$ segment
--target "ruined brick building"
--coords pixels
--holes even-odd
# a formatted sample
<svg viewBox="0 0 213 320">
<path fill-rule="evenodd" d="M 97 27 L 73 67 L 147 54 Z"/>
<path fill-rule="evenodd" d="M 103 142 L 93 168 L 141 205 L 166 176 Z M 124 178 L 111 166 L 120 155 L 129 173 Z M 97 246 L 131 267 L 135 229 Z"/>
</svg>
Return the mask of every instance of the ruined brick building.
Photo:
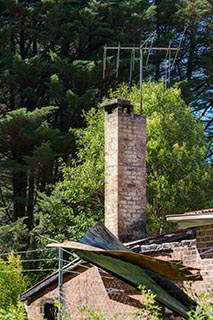
<svg viewBox="0 0 213 320">
<path fill-rule="evenodd" d="M 200 268 L 203 280 L 196 283 L 194 290 L 200 291 L 212 286 L 213 282 L 213 209 L 196 212 L 175 216 L 167 216 L 169 221 L 179 223 L 180 227 L 188 228 L 174 234 L 150 237 L 146 238 L 146 120 L 144 115 L 135 115 L 133 107 L 129 101 L 117 99 L 104 104 L 105 114 L 105 225 L 112 233 L 134 251 L 143 253 L 166 260 L 181 262 L 185 265 Z M 121 319 L 127 319 L 127 316 L 140 309 L 141 305 L 141 296 L 135 288 L 98 268 L 82 261 L 78 260 L 65 266 L 63 270 L 63 297 L 69 311 L 67 319 L 79 319 L 81 315 L 77 308 L 81 306 L 87 306 L 92 309 L 100 309 L 109 317 L 119 314 Z M 28 314 L 30 320 L 44 319 L 49 320 L 54 320 L 55 304 L 58 298 L 58 273 L 56 272 L 19 296 L 25 303 Z"/>
</svg>

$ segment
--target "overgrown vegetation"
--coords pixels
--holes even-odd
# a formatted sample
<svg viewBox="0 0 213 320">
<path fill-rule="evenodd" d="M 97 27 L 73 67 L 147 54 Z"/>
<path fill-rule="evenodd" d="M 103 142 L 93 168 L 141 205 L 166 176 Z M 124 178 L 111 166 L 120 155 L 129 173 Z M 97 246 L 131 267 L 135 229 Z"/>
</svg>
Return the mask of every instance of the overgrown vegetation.
<svg viewBox="0 0 213 320">
<path fill-rule="evenodd" d="M 126 314 L 125 315 L 125 320 L 137 320 L 141 319 L 154 320 L 159 320 L 163 319 L 162 316 L 162 309 L 155 301 L 155 296 L 152 292 L 152 291 L 147 289 L 143 286 L 140 286 L 139 288 L 141 292 L 142 297 L 141 308 L 140 310 Z M 124 320 L 124 316 L 120 313 L 118 312 L 111 316 L 107 316 L 103 311 L 101 308 L 95 309 L 86 306 L 82 307 L 78 307 L 78 311 L 80 315 L 80 320 Z M 61 313 L 64 320 L 69 319 L 75 319 L 75 315 L 73 318 L 72 315 L 72 311 L 68 312 L 65 311 Z"/>
<path fill-rule="evenodd" d="M 0 258 L 0 320 L 26 320 L 26 315 L 23 303 L 18 300 L 18 295 L 25 291 L 29 285 L 29 281 L 26 276 L 23 275 L 22 270 L 23 270 L 21 261 L 20 257 L 10 254 L 6 260 Z"/>
<path fill-rule="evenodd" d="M 179 213 L 211 206 L 211 166 L 205 161 L 208 145 L 203 135 L 204 128 L 202 124 L 192 116 L 190 109 L 184 102 L 181 96 L 181 92 L 176 86 L 165 91 L 163 84 L 145 83 L 143 93 L 143 112 L 147 117 L 147 205 L 148 229 L 149 233 L 155 234 L 160 231 L 164 232 L 170 230 L 165 218 L 165 214 Z M 73 159 L 68 165 L 62 165 L 63 180 L 57 183 L 49 196 L 42 195 L 39 202 L 41 210 L 39 227 L 48 237 L 53 238 L 63 234 L 64 238 L 77 239 L 90 226 L 97 220 L 103 219 L 104 165 L 104 127 L 103 123 L 104 111 L 100 107 L 97 111 L 93 109 L 85 115 L 87 127 L 82 130 L 75 130 L 77 145 L 77 160 Z M 139 88 L 135 86 L 131 88 L 123 84 L 118 90 L 111 91 L 109 99 L 117 97 L 130 100 L 139 113 Z M 67 227 L 67 218 L 70 222 Z"/>
<path fill-rule="evenodd" d="M 119 42 L 123 45 L 140 45 L 152 32 L 156 31 L 155 45 L 160 47 L 177 46 L 182 41 L 178 56 L 168 74 L 165 69 L 165 55 L 161 52 L 149 51 L 149 63 L 143 71 L 144 88 L 143 93 L 143 109 L 147 117 L 147 160 L 148 230 L 151 234 L 170 230 L 164 219 L 165 214 L 183 212 L 212 206 L 210 195 L 211 170 L 208 163 L 212 162 L 212 71 L 212 6 L 210 0 L 173 1 L 169 0 L 103 1 L 39 0 L 25 1 L 1 0 L 0 5 L 1 15 L 0 30 L 0 252 L 25 251 L 27 259 L 34 260 L 52 256 L 43 252 L 31 253 L 30 249 L 43 248 L 48 240 L 40 237 L 49 237 L 57 240 L 70 239 L 78 239 L 90 225 L 103 218 L 103 110 L 97 106 L 105 95 L 108 99 L 120 97 L 130 99 L 138 111 L 139 93 L 137 85 L 139 77 L 139 60 L 136 56 L 133 78 L 129 81 L 130 54 L 126 53 L 121 57 L 119 75 L 115 76 L 116 57 L 111 51 L 108 55 L 106 77 L 102 80 L 102 49 L 106 43 L 113 46 Z M 34 261 L 29 263 L 29 268 L 44 268 L 48 262 L 37 263 Z M 157 82 L 166 77 L 167 91 Z M 175 83 L 179 83 L 179 90 Z"/>
<path fill-rule="evenodd" d="M 0 189 L 1 227 L 4 227 L 4 236 L 8 237 L 8 245 L 16 250 L 33 248 L 37 245 L 32 230 L 37 224 L 35 217 L 38 211 L 37 192 L 44 192 L 48 197 L 50 189 L 49 184 L 54 184 L 61 179 L 58 161 L 61 157 L 66 164 L 74 165 L 70 158 L 77 160 L 80 152 L 76 152 L 76 139 L 72 133 L 74 128 L 85 128 L 85 120 L 81 113 L 98 104 L 111 88 L 115 89 L 122 82 L 129 83 L 130 54 L 124 52 L 120 58 L 120 71 L 116 79 L 115 74 L 115 59 L 114 52 L 109 52 L 107 59 L 107 70 L 105 79 L 102 79 L 102 51 L 104 44 L 117 45 L 118 40 L 122 45 L 134 44 L 138 45 L 147 39 L 151 32 L 156 31 L 155 45 L 160 47 L 177 46 L 182 38 L 181 47 L 166 83 L 168 87 L 180 81 L 183 98 L 190 107 L 196 118 L 201 117 L 205 125 L 205 135 L 210 143 L 212 137 L 211 96 L 210 84 L 212 79 L 211 71 L 211 35 L 212 25 L 210 0 L 183 1 L 179 0 L 174 3 L 169 0 L 157 1 L 140 0 L 132 2 L 126 1 L 80 1 L 74 2 L 69 0 L 55 1 L 12 1 L 2 0 L 0 4 L 1 15 L 0 30 L 0 132 L 0 174 L 1 180 Z M 158 81 L 166 76 L 164 52 L 150 51 L 149 63 L 143 71 L 143 80 Z M 131 84 L 139 82 L 139 60 L 136 55 L 134 72 Z M 158 189 L 167 188 L 168 181 L 164 174 Z M 26 227 L 24 232 L 18 230 L 19 218 Z M 210 145 L 206 151 L 206 158 L 211 159 L 212 151 Z M 158 212 L 159 221 L 161 209 L 158 203 L 152 204 Z M 9 247 L 0 245 L 0 251 L 8 251 Z M 76 185 L 76 192 L 80 194 L 81 185 Z M 95 208 L 101 205 L 93 198 Z M 86 226 L 81 230 L 73 229 L 77 234 L 84 230 Z M 83 211 L 84 206 L 79 205 L 78 211 Z M 75 214 L 68 212 L 69 216 L 75 219 Z M 172 116 L 166 120 L 173 122 Z M 145 52 L 144 61 L 148 58 Z M 178 190 L 184 187 L 177 185 Z M 197 209 L 196 202 L 193 209 Z M 185 32 L 182 40 L 184 26 Z M 47 109 L 50 105 L 55 107 Z M 0 244 L 5 240 L 0 240 Z"/>
<path fill-rule="evenodd" d="M 213 309 L 212 296 L 213 290 L 211 285 L 210 284 L 210 288 L 204 292 L 202 292 L 198 295 L 196 295 L 196 300 L 198 301 L 198 305 L 196 309 L 197 310 L 192 310 L 189 314 L 189 320 L 202 320 L 204 319 L 213 320 Z M 191 295 L 194 296 L 194 292 L 192 290 Z"/>
</svg>

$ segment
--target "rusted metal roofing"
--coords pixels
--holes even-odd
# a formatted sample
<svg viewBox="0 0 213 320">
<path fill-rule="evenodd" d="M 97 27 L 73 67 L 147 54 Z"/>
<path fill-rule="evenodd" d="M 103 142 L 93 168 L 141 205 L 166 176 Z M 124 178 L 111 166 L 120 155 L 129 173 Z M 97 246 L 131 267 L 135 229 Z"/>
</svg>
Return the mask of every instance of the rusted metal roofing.
<svg viewBox="0 0 213 320">
<path fill-rule="evenodd" d="M 196 280 L 200 279 L 199 269 L 188 268 L 172 262 L 168 262 L 145 255 L 136 253 L 142 245 L 152 245 L 156 243 L 166 243 L 180 241 L 187 239 L 193 239 L 195 236 L 195 230 L 191 229 L 164 235 L 150 237 L 126 244 L 128 247 L 124 246 L 113 234 L 100 223 L 98 223 L 87 231 L 78 244 L 68 242 L 58 245 L 62 246 L 75 248 L 76 253 L 84 260 L 91 262 L 121 279 L 137 287 L 140 284 L 151 284 L 151 289 L 157 290 L 158 297 L 157 301 L 162 303 L 168 307 L 171 304 L 170 308 L 177 311 L 180 307 L 180 313 L 185 315 L 185 306 L 183 310 L 173 298 L 178 297 L 179 302 L 184 303 L 189 299 L 182 290 L 177 287 L 170 279 L 188 280 Z M 58 272 L 55 273 L 38 283 L 26 292 L 20 295 L 21 300 L 30 300 L 35 298 L 39 293 L 42 290 L 53 282 L 57 282 Z M 78 267 L 79 263 L 82 263 L 79 258 L 74 264 L 70 264 L 64 267 L 64 271 Z M 135 268 L 137 274 L 136 278 L 131 281 L 131 275 L 134 271 Z M 128 277 L 125 276 L 125 270 L 128 270 Z M 172 296 L 171 301 L 168 295 Z M 124 270 L 121 274 L 119 270 Z M 161 299 L 162 294 L 165 296 Z M 169 278 L 165 278 L 165 274 Z"/>
<path fill-rule="evenodd" d="M 65 241 L 61 243 L 53 243 L 48 245 L 47 247 L 51 247 L 60 248 L 58 247 L 66 248 L 70 248 L 74 250 L 81 258 L 83 250 L 84 253 L 90 253 L 88 252 L 96 253 L 100 258 L 102 254 L 105 256 L 111 257 L 120 260 L 128 262 L 144 269 L 152 271 L 169 279 L 176 281 L 187 281 L 191 280 L 194 281 L 199 280 L 203 280 L 200 274 L 198 268 L 187 267 L 173 262 L 163 260 L 138 253 L 126 250 L 106 250 L 88 245 L 72 241 Z"/>
<path fill-rule="evenodd" d="M 150 246 L 150 245 L 161 244 L 165 243 L 176 242 L 188 239 L 192 239 L 195 238 L 195 229 L 190 229 L 188 230 L 180 231 L 169 234 L 148 237 L 146 238 L 128 243 L 124 246 L 117 238 L 115 241 L 111 240 L 111 242 L 108 246 L 109 249 L 118 249 L 117 244 L 119 241 L 119 246 L 123 246 L 126 251 L 127 248 L 134 252 L 141 252 L 141 245 L 146 246 L 148 251 Z M 32 296 L 35 296 L 38 292 L 42 290 L 54 282 L 56 282 L 57 286 L 58 276 L 58 270 L 36 284 L 25 292 L 20 294 L 19 298 L 23 301 L 28 299 L 32 299 Z M 63 269 L 63 275 L 65 275 L 66 271 L 72 270 L 78 267 L 83 261 L 79 258 L 78 258 L 66 265 Z M 80 241 L 87 242 L 89 236 L 91 242 L 91 234 L 95 228 L 96 230 L 100 228 L 101 224 L 97 223 L 92 230 L 89 230 L 90 235 L 86 232 Z M 96 246 L 98 242 L 100 246 L 100 240 L 96 233 L 94 233 L 93 236 L 94 241 L 93 241 L 92 245 Z M 159 251 L 159 247 L 157 250 Z"/>
<path fill-rule="evenodd" d="M 71 241 L 66 241 L 60 244 L 50 244 L 49 247 L 55 247 L 70 248 L 76 252 L 81 258 L 111 273 L 137 288 L 140 285 L 144 285 L 148 288 L 151 289 L 156 296 L 156 301 L 159 302 L 171 310 L 175 312 L 187 320 L 190 308 L 194 303 L 183 291 L 168 279 L 181 280 L 196 280 L 201 279 L 198 269 L 189 268 L 173 262 L 169 262 L 141 254 L 133 252 L 124 247 L 122 243 L 113 236 L 104 226 L 99 223 L 95 226 L 89 229 L 81 241 L 85 243 L 78 243 Z"/>
</svg>

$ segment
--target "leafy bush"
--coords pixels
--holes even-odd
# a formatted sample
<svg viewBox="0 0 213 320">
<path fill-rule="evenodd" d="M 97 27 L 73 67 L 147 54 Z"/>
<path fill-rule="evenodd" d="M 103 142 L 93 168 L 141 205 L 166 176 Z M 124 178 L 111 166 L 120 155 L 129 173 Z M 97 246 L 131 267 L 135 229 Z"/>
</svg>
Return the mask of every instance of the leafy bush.
<svg viewBox="0 0 213 320">
<path fill-rule="evenodd" d="M 21 262 L 20 257 L 15 256 L 11 253 L 6 261 L 0 258 L 0 320 L 14 320 L 22 320 L 26 319 L 26 317 L 23 303 L 18 300 L 18 295 L 26 290 L 28 285 L 28 281 L 27 277 L 23 275 L 22 270 L 22 266 Z"/>
<path fill-rule="evenodd" d="M 212 198 L 210 193 L 211 175 L 210 165 L 206 161 L 208 147 L 204 135 L 204 128 L 201 122 L 193 117 L 190 107 L 186 105 L 182 98 L 180 89 L 176 86 L 165 90 L 163 83 L 146 83 L 143 87 L 143 111 L 147 119 L 147 207 L 148 233 L 153 234 L 170 231 L 170 226 L 165 220 L 165 214 L 180 213 L 192 210 L 197 210 L 212 206 Z M 77 140 L 77 151 L 76 158 L 72 158 L 69 164 L 62 164 L 62 181 L 55 185 L 50 195 L 41 195 L 39 203 L 40 207 L 38 216 L 40 233 L 45 232 L 48 237 L 55 238 L 60 234 L 60 238 L 78 239 L 87 229 L 97 221 L 103 219 L 104 211 L 104 115 L 103 108 L 92 109 L 85 115 L 86 123 L 86 129 L 75 130 L 74 134 Z M 108 100 L 118 98 L 129 99 L 135 108 L 135 113 L 139 113 L 140 92 L 138 86 L 131 87 L 124 85 L 109 93 Z"/>
<path fill-rule="evenodd" d="M 11 306 L 7 309 L 9 310 L 1 309 L 0 310 L 0 320 L 26 320 L 28 319 L 27 316 L 24 306 L 24 304 L 20 301 L 19 300 L 16 306 Z"/>
<path fill-rule="evenodd" d="M 126 320 L 137 320 L 142 319 L 157 320 L 161 320 L 162 318 L 162 309 L 155 301 L 155 296 L 152 291 L 148 289 L 144 286 L 140 286 L 141 293 L 144 298 L 142 303 L 141 308 L 139 311 L 127 314 L 125 317 Z M 118 313 L 111 317 L 110 318 L 105 315 L 104 314 L 101 309 L 97 310 L 94 310 L 88 307 L 82 307 L 78 309 L 81 314 L 82 312 L 82 318 L 81 316 L 80 320 L 123 320 L 123 316 Z"/>
<path fill-rule="evenodd" d="M 213 293 L 213 289 L 211 289 L 206 292 L 202 292 L 201 295 L 200 293 L 197 299 L 199 304 L 196 310 L 190 311 L 189 316 L 189 320 L 204 320 L 208 319 L 209 320 L 213 320 L 213 304 L 212 299 Z"/>
</svg>

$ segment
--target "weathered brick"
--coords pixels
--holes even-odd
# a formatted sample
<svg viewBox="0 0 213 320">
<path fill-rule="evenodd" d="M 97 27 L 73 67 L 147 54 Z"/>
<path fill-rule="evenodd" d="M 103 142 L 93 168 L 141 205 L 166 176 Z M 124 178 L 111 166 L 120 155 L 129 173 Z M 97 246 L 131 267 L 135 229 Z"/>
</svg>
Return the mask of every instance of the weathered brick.
<svg viewBox="0 0 213 320">
<path fill-rule="evenodd" d="M 135 115 L 131 113 L 126 113 L 122 111 L 121 102 L 117 106 L 113 105 L 114 111 L 108 115 L 107 108 L 105 114 L 105 225 L 112 231 L 112 226 L 109 222 L 109 217 L 114 216 L 114 222 L 113 231 L 122 241 L 135 240 L 145 236 L 145 230 L 146 214 L 145 210 L 146 206 L 146 118 L 142 115 Z"/>
</svg>

